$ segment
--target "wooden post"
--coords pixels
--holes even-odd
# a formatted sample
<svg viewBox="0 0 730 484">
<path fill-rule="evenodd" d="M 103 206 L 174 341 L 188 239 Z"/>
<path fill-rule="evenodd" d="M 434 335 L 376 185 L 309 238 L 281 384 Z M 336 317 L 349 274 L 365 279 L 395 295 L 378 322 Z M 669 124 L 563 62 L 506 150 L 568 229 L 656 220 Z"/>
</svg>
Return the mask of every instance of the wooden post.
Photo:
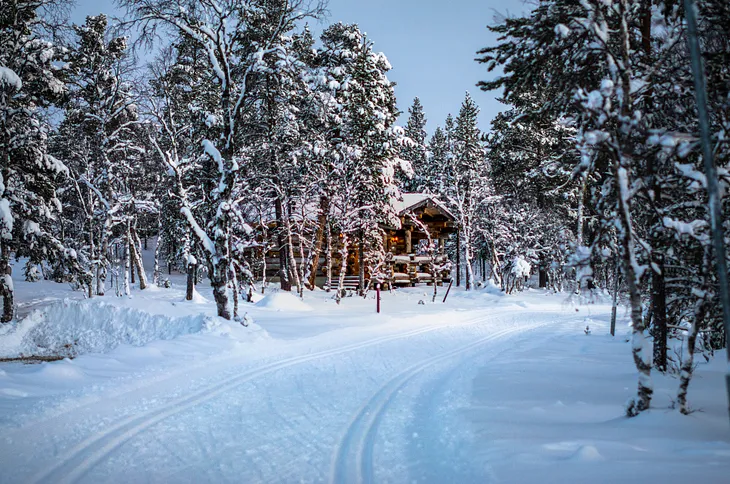
<svg viewBox="0 0 730 484">
<path fill-rule="evenodd" d="M 409 226 L 405 231 L 405 236 L 406 254 L 408 255 L 411 253 L 412 249 L 412 230 Z"/>
<path fill-rule="evenodd" d="M 453 278 L 452 278 L 448 287 L 446 293 L 442 302 L 445 303 L 446 300 L 449 294 L 451 288 L 453 284 Z"/>
<path fill-rule="evenodd" d="M 381 303 L 380 287 L 380 283 L 376 284 L 376 309 L 378 314 L 380 313 Z"/>
</svg>

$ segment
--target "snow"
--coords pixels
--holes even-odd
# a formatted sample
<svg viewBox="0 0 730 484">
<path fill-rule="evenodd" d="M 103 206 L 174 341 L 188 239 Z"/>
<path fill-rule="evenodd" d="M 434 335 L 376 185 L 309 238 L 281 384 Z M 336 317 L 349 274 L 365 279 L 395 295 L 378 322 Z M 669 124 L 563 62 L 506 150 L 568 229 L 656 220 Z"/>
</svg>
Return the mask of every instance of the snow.
<svg viewBox="0 0 730 484">
<path fill-rule="evenodd" d="M 183 207 L 179 210 L 186 218 L 189 224 L 195 233 L 200 242 L 208 253 L 212 255 L 216 253 L 215 245 L 204 230 L 200 226 L 195 219 L 191 211 L 188 207 Z"/>
<path fill-rule="evenodd" d="M 219 172 L 223 173 L 225 169 L 222 156 L 220 152 L 214 145 L 210 140 L 202 140 L 202 146 L 206 154 L 212 158 L 218 166 Z"/>
<path fill-rule="evenodd" d="M 514 258 L 511 271 L 513 276 L 518 277 L 529 277 L 531 273 L 531 266 L 529 262 L 523 258 L 518 256 Z"/>
<path fill-rule="evenodd" d="M 651 479 L 660 482 L 724 482 L 730 469 L 730 451 L 724 390 L 725 355 L 720 351 L 710 363 L 700 362 L 688 396 L 696 412 L 687 417 L 670 408 L 679 381 L 655 374 L 654 408 L 631 420 L 624 417 L 623 402 L 635 393 L 636 377 L 632 359 L 627 310 L 620 308 L 616 338 L 608 335 L 611 306 L 600 304 L 575 306 L 567 295 L 535 290 L 508 296 L 492 285 L 469 292 L 453 287 L 446 303 L 431 301 L 431 286 L 382 291 L 382 314 L 376 314 L 374 295 L 343 298 L 339 306 L 326 291 L 305 292 L 304 299 L 271 288 L 257 304 L 241 303 L 240 313 L 249 325 L 217 320 L 210 286 L 201 283 L 195 302 L 183 301 L 186 274 L 172 274 L 172 287 L 135 291 L 133 298 L 100 297 L 88 300 L 64 284 L 16 282 L 21 322 L 0 326 L 0 355 L 45 351 L 48 355 L 72 341 L 79 356 L 43 364 L 0 363 L 0 463 L 3 482 L 118 482 L 120 476 L 131 482 L 641 482 Z M 590 322 L 591 337 L 583 331 Z"/>
<path fill-rule="evenodd" d="M 270 309 L 279 311 L 283 310 L 290 311 L 312 311 L 312 307 L 303 302 L 299 298 L 292 294 L 287 292 L 276 292 L 266 296 L 255 304 L 257 307 Z"/>
<path fill-rule="evenodd" d="M 450 211 L 436 198 L 432 195 L 421 193 L 402 193 L 400 198 L 391 198 L 391 204 L 398 215 L 402 215 L 425 202 L 430 201 L 439 207 L 443 211 L 450 214 Z"/>
<path fill-rule="evenodd" d="M 40 227 L 37 223 L 33 221 L 27 220 L 24 224 L 24 233 L 26 236 L 31 235 L 40 235 L 41 232 Z"/>
<path fill-rule="evenodd" d="M 9 68 L 4 66 L 0 66 L 0 86 L 5 86 L 12 87 L 16 91 L 20 91 L 22 88 L 22 82 L 20 78 L 13 70 Z"/>
<path fill-rule="evenodd" d="M 555 30 L 556 35 L 562 38 L 567 38 L 570 34 L 570 28 L 563 24 L 560 24 L 556 25 Z"/>
<path fill-rule="evenodd" d="M 10 204 L 8 199 L 4 198 L 0 198 L 0 237 L 8 239 L 11 237 L 12 230 L 13 224 L 14 219 L 10 208 Z"/>
<path fill-rule="evenodd" d="M 0 340 L 0 357 L 66 355 L 74 356 L 78 354 L 95 353 L 106 353 L 121 345 L 142 346 L 153 341 L 172 339 L 182 335 L 214 330 L 223 324 L 221 320 L 201 314 L 194 314 L 182 317 L 172 317 L 108 303 L 99 298 L 87 301 L 64 300 L 35 311 L 14 325 L 6 325 L 2 326 L 3 336 Z"/>
<path fill-rule="evenodd" d="M 691 222 L 685 222 L 673 219 L 665 216 L 662 220 L 665 227 L 673 229 L 679 235 L 689 235 L 693 237 L 697 237 L 699 231 L 707 227 L 707 222 L 703 220 L 695 220 Z"/>
</svg>

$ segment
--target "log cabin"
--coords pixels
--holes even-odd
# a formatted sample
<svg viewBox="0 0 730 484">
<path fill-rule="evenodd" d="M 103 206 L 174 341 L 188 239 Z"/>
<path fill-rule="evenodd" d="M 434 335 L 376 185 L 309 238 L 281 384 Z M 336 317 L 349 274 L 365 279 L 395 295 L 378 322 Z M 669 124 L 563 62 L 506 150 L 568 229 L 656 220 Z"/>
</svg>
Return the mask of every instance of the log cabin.
<svg viewBox="0 0 730 484">
<path fill-rule="evenodd" d="M 456 232 L 456 219 L 446 206 L 434 196 L 422 193 L 404 193 L 401 199 L 395 199 L 391 201 L 400 223 L 400 227 L 381 225 L 383 241 L 386 257 L 376 277 L 376 281 L 382 284 L 384 288 L 403 286 L 414 286 L 420 284 L 438 284 L 449 283 L 451 276 L 451 264 L 445 252 L 446 241 Z M 367 287 L 371 277 L 366 267 L 361 268 L 362 253 L 359 240 L 355 240 L 351 245 L 348 252 L 345 283 L 346 289 L 355 289 Z M 280 269 L 278 250 L 271 249 L 258 257 L 265 257 L 266 279 L 270 282 L 278 282 Z M 333 258 L 333 286 L 337 285 L 340 263 L 338 236 L 333 234 L 332 254 Z M 315 283 L 318 287 L 326 287 L 326 257 L 322 254 L 317 265 Z M 298 265 L 302 263 L 301 256 L 297 254 L 294 261 Z M 260 269 L 254 271 L 256 278 L 260 279 L 262 275 Z M 294 240 L 294 247 L 298 246 L 298 241 Z"/>
</svg>

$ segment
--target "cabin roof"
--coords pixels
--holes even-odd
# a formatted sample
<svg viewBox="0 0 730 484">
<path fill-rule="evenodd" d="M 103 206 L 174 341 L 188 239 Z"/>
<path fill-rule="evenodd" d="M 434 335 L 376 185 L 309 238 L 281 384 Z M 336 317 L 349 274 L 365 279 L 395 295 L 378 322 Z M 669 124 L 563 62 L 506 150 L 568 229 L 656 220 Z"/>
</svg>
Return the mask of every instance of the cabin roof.
<svg viewBox="0 0 730 484">
<path fill-rule="evenodd" d="M 436 207 L 446 216 L 453 221 L 457 219 L 446 207 L 442 202 L 432 195 L 424 193 L 402 193 L 402 200 L 396 199 L 394 198 L 391 202 L 398 215 L 401 216 L 416 209 L 429 204 L 429 203 Z"/>
</svg>

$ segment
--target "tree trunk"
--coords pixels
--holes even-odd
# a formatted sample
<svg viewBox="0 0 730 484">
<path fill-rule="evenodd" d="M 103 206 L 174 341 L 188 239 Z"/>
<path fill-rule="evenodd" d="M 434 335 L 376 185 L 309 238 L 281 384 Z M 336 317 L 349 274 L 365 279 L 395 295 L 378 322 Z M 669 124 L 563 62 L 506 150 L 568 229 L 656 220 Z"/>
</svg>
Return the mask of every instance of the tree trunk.
<svg viewBox="0 0 730 484">
<path fill-rule="evenodd" d="M 363 295 L 365 288 L 365 275 L 364 252 L 364 232 L 361 228 L 360 232 L 358 252 L 358 285 L 359 295 Z"/>
<path fill-rule="evenodd" d="M 285 291 L 291 291 L 291 283 L 289 277 L 289 271 L 287 262 L 288 258 L 283 231 L 283 209 L 281 200 L 278 196 L 275 203 L 276 226 L 279 262 L 279 274 L 281 289 Z"/>
<path fill-rule="evenodd" d="M 461 251 L 460 236 L 460 230 L 457 230 L 456 235 L 456 286 L 459 287 L 461 280 L 461 260 L 460 255 Z"/>
<path fill-rule="evenodd" d="M 197 264 L 188 262 L 186 265 L 187 267 L 186 295 L 186 301 L 192 301 L 193 299 L 195 288 L 195 275 Z"/>
<path fill-rule="evenodd" d="M 651 261 L 659 268 L 658 272 L 652 268 L 652 291 L 651 295 L 652 319 L 651 329 L 654 340 L 654 366 L 660 371 L 666 371 L 667 365 L 667 321 L 666 298 L 664 270 L 664 258 L 660 250 L 661 244 L 660 240 L 662 227 L 662 222 L 656 210 L 652 210 L 650 225 L 649 243 L 652 248 Z M 646 57 L 646 65 L 652 65 L 651 20 L 651 1 L 643 0 L 641 7 L 641 26 L 642 48 Z M 647 160 L 647 169 L 648 187 L 653 196 L 653 201 L 656 208 L 661 210 L 662 204 L 661 185 L 659 184 L 656 164 L 657 156 L 650 154 Z M 650 85 L 646 93 L 642 98 L 647 105 L 646 110 L 651 112 L 653 105 L 653 89 Z"/>
<path fill-rule="evenodd" d="M 158 286 L 160 285 L 160 246 L 161 246 L 160 242 L 162 231 L 162 227 L 161 220 L 158 216 L 158 233 L 156 241 L 154 257 L 153 283 Z"/>
<path fill-rule="evenodd" d="M 617 255 L 615 263 L 614 275 L 613 284 L 612 305 L 612 309 L 610 323 L 610 335 L 615 336 L 616 321 L 617 315 L 618 292 L 619 290 L 619 282 L 620 260 Z"/>
<path fill-rule="evenodd" d="M 146 274 L 144 268 L 140 251 L 141 242 L 134 227 L 131 227 L 131 237 L 130 244 L 133 264 L 139 277 L 139 286 L 140 290 L 146 289 L 148 285 Z"/>
<path fill-rule="evenodd" d="M 584 172 L 582 179 L 577 214 L 576 242 L 576 246 L 579 247 L 583 246 L 584 226 L 584 207 L 588 184 L 588 174 Z M 581 281 L 576 270 L 575 273 L 575 285 L 576 293 L 580 295 Z"/>
<path fill-rule="evenodd" d="M 349 246 L 349 241 L 348 234 L 344 233 L 342 240 L 342 246 L 340 250 L 341 260 L 340 272 L 339 277 L 338 286 L 336 296 L 336 301 L 339 305 L 344 289 L 344 282 L 346 274 L 347 266 L 347 261 Z"/>
<path fill-rule="evenodd" d="M 96 291 L 97 295 L 104 296 L 105 292 L 105 285 L 108 262 L 107 256 L 109 249 L 109 235 L 108 233 L 109 219 L 101 226 L 101 239 L 100 250 L 98 256 L 98 261 L 96 271 L 97 286 Z"/>
<path fill-rule="evenodd" d="M 687 394 L 689 384 L 693 375 L 694 365 L 694 350 L 701 325 L 706 315 L 710 301 L 709 294 L 710 275 L 712 270 L 712 254 L 709 248 L 706 248 L 703 260 L 703 283 L 700 292 L 703 296 L 695 302 L 694 318 L 691 329 L 688 335 L 687 343 L 680 373 L 680 383 L 678 391 L 677 399 L 681 413 L 687 415 L 691 412 L 687 402 Z"/>
<path fill-rule="evenodd" d="M 472 258 L 471 235 L 470 231 L 465 231 L 464 238 L 464 249 L 466 276 L 466 285 L 465 289 L 468 291 L 471 290 L 474 284 L 474 277 L 472 263 Z"/>
<path fill-rule="evenodd" d="M 289 280 L 293 279 L 297 290 L 297 294 L 302 294 L 301 287 L 301 280 L 298 267 L 297 266 L 295 258 L 291 224 L 288 214 L 287 215 L 285 225 L 286 229 L 287 253 L 289 273 L 290 273 Z"/>
<path fill-rule="evenodd" d="M 131 245 L 129 242 L 130 236 L 130 224 L 127 220 L 126 229 L 126 235 L 127 243 L 125 244 L 124 257 L 124 267 L 123 290 L 125 295 L 130 297 L 131 293 L 130 285 L 131 259 L 130 249 Z"/>
<path fill-rule="evenodd" d="M 327 292 L 331 291 L 332 285 L 332 235 L 330 227 L 328 223 L 325 229 L 326 249 L 325 253 L 326 275 L 326 290 Z"/>
<path fill-rule="evenodd" d="M 635 416 L 645 410 L 649 409 L 653 391 L 651 376 L 651 354 L 646 349 L 645 327 L 642 315 L 642 306 L 639 275 L 634 240 L 634 229 L 631 214 L 631 160 L 623 152 L 623 140 L 619 137 L 614 148 L 615 178 L 618 189 L 618 230 L 623 253 L 625 281 L 629 295 L 632 325 L 632 350 L 634 362 L 638 372 L 638 383 L 637 396 L 626 406 L 627 416 Z M 628 0 L 619 0 L 618 5 L 618 14 L 622 20 L 619 28 L 621 60 L 624 67 L 618 71 L 624 96 L 621 100 L 621 114 L 627 119 L 632 115 L 634 107 L 631 95 L 631 77 L 628 70 L 631 64 L 630 55 L 630 34 L 628 28 L 629 5 Z"/>
<path fill-rule="evenodd" d="M 0 295 L 3 299 L 3 311 L 0 323 L 5 323 L 11 321 L 14 316 L 14 288 L 12 278 L 12 269 L 9 263 L 10 258 L 9 249 L 5 243 L 0 238 Z"/>
<path fill-rule="evenodd" d="M 682 414 L 688 415 L 690 411 L 687 401 L 687 394 L 689 384 L 693 375 L 694 365 L 694 351 L 700 326 L 705 316 L 707 308 L 707 298 L 704 297 L 698 301 L 696 305 L 693 323 L 687 339 L 686 352 L 683 359 L 680 374 L 680 383 L 677 398 L 679 409 Z"/>
<path fill-rule="evenodd" d="M 667 339 L 668 335 L 667 324 L 666 292 L 665 287 L 663 257 L 659 254 L 653 258 L 658 267 L 660 272 L 652 271 L 652 326 L 654 341 L 654 366 L 660 371 L 666 371 L 667 363 Z"/>
<path fill-rule="evenodd" d="M 619 232 L 623 253 L 625 279 L 629 295 L 632 325 L 632 350 L 634 362 L 639 375 L 637 395 L 635 399 L 629 403 L 626 410 L 628 416 L 636 416 L 639 412 L 649 409 L 653 391 L 653 387 L 651 379 L 651 356 L 645 348 L 646 344 L 644 332 L 645 328 L 642 313 L 642 305 L 637 270 L 638 263 L 636 257 L 631 216 L 631 205 L 628 173 L 625 168 L 618 166 L 616 179 L 619 188 L 618 199 L 620 228 Z"/>
<path fill-rule="evenodd" d="M 235 265 L 232 261 L 230 265 L 229 279 L 229 283 L 231 287 L 232 292 L 233 306 L 233 317 L 234 319 L 238 317 L 239 291 L 237 274 Z M 233 253 L 231 240 L 229 237 L 228 244 L 229 254 Z"/>
<path fill-rule="evenodd" d="M 88 215 L 87 220 L 88 227 L 89 247 L 89 257 L 93 268 L 90 268 L 90 272 L 92 279 L 89 283 L 88 288 L 88 297 L 89 299 L 93 298 L 94 293 L 93 286 L 93 275 L 94 271 L 93 266 L 99 267 L 96 261 L 96 255 L 95 253 L 96 249 L 94 241 L 93 224 L 93 217 Z"/>
<path fill-rule="evenodd" d="M 322 197 L 320 201 L 320 211 L 317 231 L 316 233 L 310 272 L 308 282 L 310 290 L 314 290 L 316 283 L 316 279 L 320 257 L 325 236 L 325 227 L 327 224 L 327 216 L 329 212 L 329 199 L 326 197 Z"/>
<path fill-rule="evenodd" d="M 217 309 L 218 316 L 228 320 L 232 319 L 229 305 L 228 284 L 229 259 L 230 255 L 228 250 L 229 240 L 228 213 L 220 213 L 217 218 L 214 243 L 215 249 L 210 266 L 210 278 Z"/>
<path fill-rule="evenodd" d="M 229 282 L 231 286 L 233 303 L 233 317 L 234 319 L 238 317 L 239 297 L 239 293 L 238 280 L 236 274 L 235 276 L 235 271 L 232 271 L 232 275 Z"/>
<path fill-rule="evenodd" d="M 218 260 L 211 263 L 209 268 L 211 284 L 216 305 L 218 316 L 228 320 L 232 319 L 229 304 L 227 272 L 228 256 L 218 256 Z"/>
</svg>

